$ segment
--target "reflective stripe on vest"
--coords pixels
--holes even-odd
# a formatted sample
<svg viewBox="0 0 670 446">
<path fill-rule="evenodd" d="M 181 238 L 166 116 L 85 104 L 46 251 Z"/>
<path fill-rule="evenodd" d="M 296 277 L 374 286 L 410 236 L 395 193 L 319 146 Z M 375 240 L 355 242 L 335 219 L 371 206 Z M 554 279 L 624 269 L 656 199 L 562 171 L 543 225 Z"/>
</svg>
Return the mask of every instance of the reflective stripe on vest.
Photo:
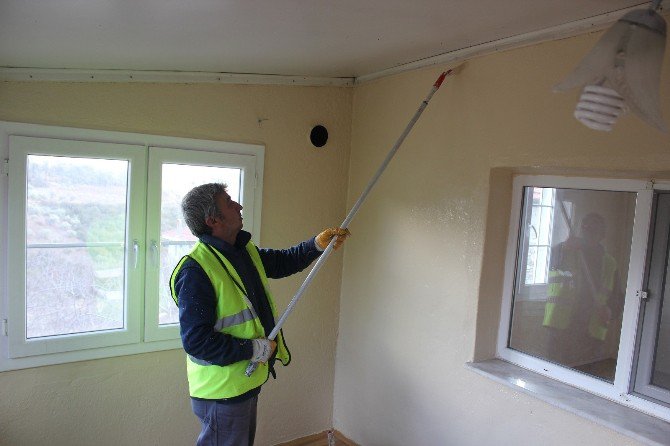
<svg viewBox="0 0 670 446">
<path fill-rule="evenodd" d="M 178 297 L 175 291 L 175 280 L 184 263 L 189 259 L 196 261 L 206 273 L 214 289 L 217 298 L 215 330 L 240 339 L 251 339 L 265 337 L 264 329 L 246 295 L 241 279 L 225 256 L 209 245 L 197 242 L 190 254 L 182 258 L 173 272 L 170 283 L 173 299 L 178 303 Z M 246 377 L 244 373 L 249 361 L 245 360 L 225 366 L 219 366 L 187 355 L 187 372 L 191 396 L 207 399 L 222 399 L 235 397 L 262 385 L 268 378 L 269 372 L 267 364 L 261 364 L 251 377 Z M 262 262 L 255 246 L 250 242 L 245 246 L 257 270 L 274 316 L 276 319 L 276 311 Z M 281 332 L 277 337 L 277 358 L 286 366 L 291 360 Z"/>
<path fill-rule="evenodd" d="M 234 325 L 240 324 L 245 322 L 253 320 L 255 317 L 254 313 L 249 309 L 245 309 L 240 312 L 236 314 L 219 319 L 214 326 L 215 331 L 220 331 L 224 328 L 230 327 Z"/>
<path fill-rule="evenodd" d="M 207 366 L 212 365 L 212 363 L 204 360 L 201 360 L 190 355 L 188 355 L 188 359 L 195 363 L 199 365 Z"/>
</svg>

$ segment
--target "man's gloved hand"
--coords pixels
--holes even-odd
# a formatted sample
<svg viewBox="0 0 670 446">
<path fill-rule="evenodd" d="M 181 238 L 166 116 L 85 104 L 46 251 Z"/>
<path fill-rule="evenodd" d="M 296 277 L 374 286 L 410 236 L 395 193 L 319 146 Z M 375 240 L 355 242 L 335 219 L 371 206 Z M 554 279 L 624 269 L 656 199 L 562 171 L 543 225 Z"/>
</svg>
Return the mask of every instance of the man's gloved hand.
<svg viewBox="0 0 670 446">
<path fill-rule="evenodd" d="M 265 363 L 269 360 L 276 348 L 277 344 L 276 342 L 268 339 L 252 339 L 253 348 L 253 352 L 252 356 L 251 361 L 256 363 L 258 362 Z"/>
<path fill-rule="evenodd" d="M 316 236 L 316 240 L 317 247 L 321 250 L 325 250 L 333 237 L 338 237 L 334 244 L 333 249 L 337 250 L 344 242 L 350 234 L 349 229 L 337 228 L 328 228 Z"/>
</svg>

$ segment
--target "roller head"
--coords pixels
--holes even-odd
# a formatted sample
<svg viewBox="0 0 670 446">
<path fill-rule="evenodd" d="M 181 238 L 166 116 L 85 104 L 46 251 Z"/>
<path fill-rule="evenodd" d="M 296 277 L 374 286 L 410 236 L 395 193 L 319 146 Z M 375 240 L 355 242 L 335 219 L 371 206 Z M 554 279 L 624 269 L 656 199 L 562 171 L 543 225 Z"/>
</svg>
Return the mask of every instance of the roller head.
<svg viewBox="0 0 670 446">
<path fill-rule="evenodd" d="M 448 70 L 448 71 L 441 73 L 441 74 L 438 78 L 434 84 L 435 89 L 440 88 L 440 87 L 447 75 L 451 73 L 452 70 Z"/>
<path fill-rule="evenodd" d="M 441 88 L 440 87 L 447 76 L 450 76 L 458 73 L 456 72 L 461 70 L 460 69 L 462 65 L 460 65 L 456 67 L 448 70 L 442 73 L 441 74 L 438 78 L 434 84 L 435 89 Z"/>
</svg>

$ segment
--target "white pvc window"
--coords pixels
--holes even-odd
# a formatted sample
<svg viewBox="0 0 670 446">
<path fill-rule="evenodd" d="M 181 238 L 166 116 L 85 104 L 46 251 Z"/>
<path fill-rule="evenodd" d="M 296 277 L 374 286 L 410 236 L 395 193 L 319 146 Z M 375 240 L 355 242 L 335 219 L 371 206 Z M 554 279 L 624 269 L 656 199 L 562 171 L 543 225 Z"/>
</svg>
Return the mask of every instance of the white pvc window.
<svg viewBox="0 0 670 446">
<path fill-rule="evenodd" d="M 515 180 L 506 266 L 504 295 L 497 350 L 500 358 L 615 401 L 670 420 L 667 373 L 668 343 L 657 341 L 668 325 L 660 310 L 663 297 L 656 293 L 657 311 L 649 306 L 645 317 L 645 274 L 648 246 L 655 242 L 648 237 L 655 194 L 651 183 L 642 181 L 557 177 L 519 176 Z M 641 320 L 647 320 L 647 338 L 643 337 Z M 666 261 L 667 239 L 665 249 L 662 262 Z M 660 269 L 665 272 L 665 262 Z"/>
<path fill-rule="evenodd" d="M 194 186 L 208 182 L 226 182 L 231 196 L 243 205 L 244 226 L 257 238 L 259 227 L 263 147 L 240 144 L 7 123 L 0 123 L 0 147 L 6 161 L 6 173 L 0 182 L 3 202 L 1 222 L 8 222 L 2 232 L 1 304 L 0 371 L 49 364 L 180 347 L 177 309 L 169 293 L 168 282 L 173 268 L 196 242 L 181 218 L 180 200 Z"/>
<path fill-rule="evenodd" d="M 125 266 L 133 264 L 128 246 L 143 226 L 142 202 L 136 198 L 144 188 L 145 161 L 142 146 L 108 143 L 100 143 L 20 136 L 10 136 L 9 181 L 9 290 L 8 315 L 9 356 L 14 358 L 136 342 L 140 340 L 138 302 L 128 297 L 137 291 L 141 280 L 140 271 Z M 139 220 L 129 218 L 131 214 L 139 214 Z"/>
</svg>

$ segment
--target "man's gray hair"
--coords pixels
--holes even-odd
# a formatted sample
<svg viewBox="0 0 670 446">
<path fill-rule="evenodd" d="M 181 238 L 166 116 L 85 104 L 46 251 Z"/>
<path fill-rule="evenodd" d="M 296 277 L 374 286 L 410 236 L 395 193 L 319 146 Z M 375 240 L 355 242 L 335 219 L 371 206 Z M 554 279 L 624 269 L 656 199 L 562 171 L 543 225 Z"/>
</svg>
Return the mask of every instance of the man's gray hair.
<svg viewBox="0 0 670 446">
<path fill-rule="evenodd" d="M 208 217 L 218 216 L 220 213 L 216 203 L 216 199 L 218 195 L 226 191 L 227 185 L 223 183 L 207 183 L 194 188 L 187 193 L 182 200 L 181 206 L 184 219 L 192 234 L 198 237 L 205 234 L 211 234 L 211 229 L 205 222 Z"/>
</svg>

